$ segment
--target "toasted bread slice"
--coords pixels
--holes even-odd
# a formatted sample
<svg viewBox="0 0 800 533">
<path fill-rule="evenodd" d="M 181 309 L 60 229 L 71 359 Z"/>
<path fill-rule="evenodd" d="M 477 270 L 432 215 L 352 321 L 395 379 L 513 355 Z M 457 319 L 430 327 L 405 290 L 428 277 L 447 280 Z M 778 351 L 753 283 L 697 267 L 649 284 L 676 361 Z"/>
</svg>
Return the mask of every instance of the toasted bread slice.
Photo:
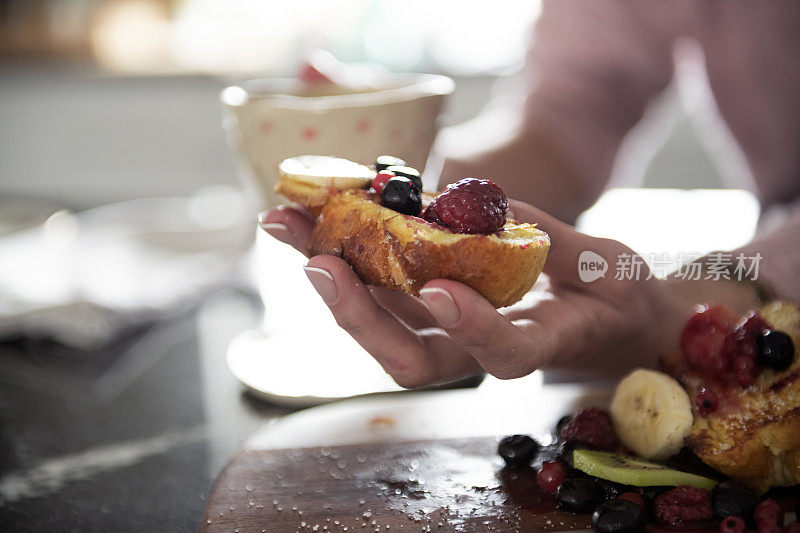
<svg viewBox="0 0 800 533">
<path fill-rule="evenodd" d="M 697 405 L 693 405 L 694 423 L 686 443 L 702 461 L 731 478 L 760 492 L 775 486 L 789 486 L 800 484 L 800 358 L 796 355 L 793 364 L 783 372 L 765 368 L 751 386 L 745 389 L 735 386 L 726 389 L 720 400 L 720 408 L 709 414 L 701 414 Z M 796 350 L 800 346 L 800 306 L 794 303 L 775 302 L 762 307 L 760 315 L 775 328 L 791 336 Z M 685 387 L 691 398 L 695 398 L 704 384 L 700 378 L 687 370 L 682 361 L 682 355 L 679 351 L 664 361 L 664 365 Z"/>
<path fill-rule="evenodd" d="M 417 217 L 403 215 L 380 205 L 377 195 L 365 190 L 350 190 L 328 195 L 309 240 L 310 255 L 329 254 L 339 256 L 351 265 L 365 283 L 418 295 L 421 288 L 430 280 L 444 278 L 461 282 L 475 289 L 497 308 L 514 304 L 533 286 L 544 265 L 550 244 L 548 235 L 532 225 L 509 220 L 498 233 L 490 235 L 461 234 L 455 233 Z"/>
</svg>

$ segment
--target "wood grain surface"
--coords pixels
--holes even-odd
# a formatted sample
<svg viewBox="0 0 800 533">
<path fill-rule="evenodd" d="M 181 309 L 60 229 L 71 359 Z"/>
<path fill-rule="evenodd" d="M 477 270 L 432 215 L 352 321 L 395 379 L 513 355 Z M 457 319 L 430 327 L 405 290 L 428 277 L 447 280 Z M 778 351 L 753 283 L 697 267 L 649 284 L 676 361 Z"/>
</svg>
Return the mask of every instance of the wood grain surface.
<svg viewBox="0 0 800 533">
<path fill-rule="evenodd" d="M 476 438 L 394 443 L 382 443 L 280 450 L 244 450 L 230 463 L 219 477 L 210 497 L 202 525 L 206 532 L 239 532 L 442 531 L 486 532 L 558 531 L 590 528 L 590 517 L 572 515 L 555 510 L 555 498 L 538 490 L 533 469 L 515 473 L 502 468 L 502 462 L 496 454 L 497 438 Z"/>
</svg>

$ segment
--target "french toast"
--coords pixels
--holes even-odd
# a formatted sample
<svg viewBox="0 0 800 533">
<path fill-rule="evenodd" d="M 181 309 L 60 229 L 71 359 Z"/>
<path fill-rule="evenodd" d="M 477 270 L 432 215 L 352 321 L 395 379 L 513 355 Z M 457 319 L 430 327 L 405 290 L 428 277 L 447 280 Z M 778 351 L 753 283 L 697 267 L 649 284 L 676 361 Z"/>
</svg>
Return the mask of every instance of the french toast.
<svg viewBox="0 0 800 533">
<path fill-rule="evenodd" d="M 503 218 L 503 224 L 493 233 L 461 233 L 422 218 L 422 211 L 436 201 L 437 196 L 418 192 L 420 205 L 413 215 L 386 207 L 387 201 L 364 179 L 359 186 L 355 180 L 324 179 L 316 186 L 291 174 L 283 172 L 275 191 L 311 210 L 317 217 L 308 244 L 309 255 L 329 254 L 341 257 L 349 264 L 365 283 L 403 291 L 418 297 L 421 288 L 430 280 L 444 278 L 461 282 L 476 290 L 497 308 L 515 304 L 532 287 L 544 266 L 550 243 L 548 235 L 534 225 Z"/>
<path fill-rule="evenodd" d="M 789 486 L 800 484 L 800 359 L 795 355 L 787 367 L 771 368 L 762 364 L 756 374 L 742 376 L 740 372 L 747 366 L 739 359 L 734 359 L 735 380 L 724 379 L 724 371 L 714 378 L 692 366 L 683 349 L 662 360 L 664 368 L 680 382 L 693 400 L 692 405 L 694 420 L 686 443 L 702 461 L 723 474 L 759 492 L 763 492 L 774 486 Z M 800 306 L 794 303 L 774 302 L 764 306 L 756 316 L 764 320 L 758 327 L 785 333 L 792 340 L 793 350 L 800 345 Z"/>
</svg>

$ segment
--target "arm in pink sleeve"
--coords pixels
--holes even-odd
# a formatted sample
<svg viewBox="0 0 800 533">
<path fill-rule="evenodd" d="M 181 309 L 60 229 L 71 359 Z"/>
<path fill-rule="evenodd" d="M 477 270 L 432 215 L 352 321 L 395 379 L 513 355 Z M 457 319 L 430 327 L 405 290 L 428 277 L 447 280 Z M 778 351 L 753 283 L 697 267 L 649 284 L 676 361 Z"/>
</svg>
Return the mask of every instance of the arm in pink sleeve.
<svg viewBox="0 0 800 533">
<path fill-rule="evenodd" d="M 525 109 L 527 121 L 547 130 L 553 142 L 572 164 L 583 202 L 590 205 L 603 190 L 609 178 L 613 163 L 623 138 L 642 117 L 647 106 L 671 81 L 674 69 L 672 51 L 679 15 L 672 2 L 642 2 L 619 0 L 560 0 L 546 3 L 527 59 L 527 81 L 531 90 Z"/>
<path fill-rule="evenodd" d="M 527 201 L 568 222 L 593 203 L 606 185 L 618 149 L 625 135 L 641 118 L 649 102 L 669 84 L 673 74 L 672 51 L 674 15 L 671 2 L 645 3 L 623 0 L 545 0 L 520 79 L 525 89 L 510 106 L 522 121 L 515 122 L 507 118 L 456 128 L 450 134 L 450 150 L 445 146 L 445 163 L 442 173 L 442 184 L 469 175 L 493 177 L 512 197 Z"/>
</svg>

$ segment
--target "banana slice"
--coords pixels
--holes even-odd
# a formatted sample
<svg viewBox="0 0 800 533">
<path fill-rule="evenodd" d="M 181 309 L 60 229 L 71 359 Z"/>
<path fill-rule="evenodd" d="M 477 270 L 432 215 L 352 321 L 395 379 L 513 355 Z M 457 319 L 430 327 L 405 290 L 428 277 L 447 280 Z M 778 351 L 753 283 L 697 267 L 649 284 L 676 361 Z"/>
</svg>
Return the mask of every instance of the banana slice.
<svg viewBox="0 0 800 533">
<path fill-rule="evenodd" d="M 279 164 L 279 173 L 281 178 L 300 182 L 321 187 L 332 187 L 338 190 L 368 188 L 376 173 L 368 167 L 355 162 L 330 156 L 304 155 L 286 159 Z"/>
<path fill-rule="evenodd" d="M 645 369 L 637 369 L 622 380 L 617 386 L 610 408 L 611 417 L 618 435 L 623 444 L 639 456 L 646 459 L 663 460 L 678 452 L 682 448 L 685 437 L 689 435 L 693 422 L 690 399 L 680 384 L 667 374 Z"/>
</svg>

